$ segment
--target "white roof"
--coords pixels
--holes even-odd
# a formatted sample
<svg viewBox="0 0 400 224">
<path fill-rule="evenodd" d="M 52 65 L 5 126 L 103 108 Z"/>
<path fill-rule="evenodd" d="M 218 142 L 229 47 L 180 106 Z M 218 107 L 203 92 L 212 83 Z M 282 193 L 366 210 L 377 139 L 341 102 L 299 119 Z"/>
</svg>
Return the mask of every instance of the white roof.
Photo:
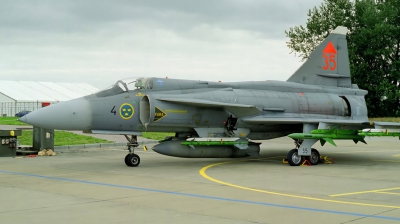
<svg viewBox="0 0 400 224">
<path fill-rule="evenodd" d="M 77 98 L 97 92 L 99 89 L 95 87 L 88 84 L 82 83 L 70 83 L 48 82 L 22 81 L 4 81 L 0 80 L 0 94 L 4 95 L 14 101 L 19 102 L 56 102 L 69 100 Z"/>
</svg>

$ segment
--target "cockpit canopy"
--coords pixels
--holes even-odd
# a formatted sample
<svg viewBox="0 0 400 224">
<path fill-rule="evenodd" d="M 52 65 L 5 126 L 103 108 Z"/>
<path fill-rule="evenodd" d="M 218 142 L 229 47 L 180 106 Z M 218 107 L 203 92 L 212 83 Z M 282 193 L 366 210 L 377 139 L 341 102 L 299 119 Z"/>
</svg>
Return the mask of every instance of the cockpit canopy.
<svg viewBox="0 0 400 224">
<path fill-rule="evenodd" d="M 99 97 L 103 97 L 115 95 L 130 91 L 136 90 L 140 90 L 142 91 L 146 90 L 161 91 L 182 90 L 189 89 L 212 88 L 240 88 L 241 83 L 227 83 L 190 80 L 173 79 L 165 78 L 160 78 L 152 77 L 146 78 L 142 77 L 140 78 L 130 78 L 117 81 L 115 84 L 95 94 L 95 96 Z M 251 86 L 255 84 L 252 82 Z"/>
<path fill-rule="evenodd" d="M 130 90 L 141 89 L 152 89 L 153 83 L 153 79 L 155 78 L 145 78 L 141 77 L 143 78 L 131 78 L 120 80 L 119 80 L 113 85 L 94 94 L 98 97 L 103 97 L 115 95 L 130 91 Z"/>
</svg>

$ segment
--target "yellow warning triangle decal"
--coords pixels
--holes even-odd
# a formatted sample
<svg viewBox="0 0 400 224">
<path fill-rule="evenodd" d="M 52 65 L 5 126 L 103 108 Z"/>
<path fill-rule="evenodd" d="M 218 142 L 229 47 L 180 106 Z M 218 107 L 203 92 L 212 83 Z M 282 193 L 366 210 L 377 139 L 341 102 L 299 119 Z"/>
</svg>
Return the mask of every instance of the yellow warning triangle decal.
<svg viewBox="0 0 400 224">
<path fill-rule="evenodd" d="M 155 122 L 161 119 L 167 115 L 166 113 L 156 106 L 155 108 L 154 121 Z"/>
</svg>

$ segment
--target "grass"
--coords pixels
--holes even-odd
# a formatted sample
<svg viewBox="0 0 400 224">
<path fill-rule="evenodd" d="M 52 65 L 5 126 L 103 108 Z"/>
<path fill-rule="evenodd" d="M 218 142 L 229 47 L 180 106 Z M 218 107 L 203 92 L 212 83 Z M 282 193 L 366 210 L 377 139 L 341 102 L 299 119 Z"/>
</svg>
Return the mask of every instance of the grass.
<svg viewBox="0 0 400 224">
<path fill-rule="evenodd" d="M 143 137 L 148 139 L 159 140 L 163 140 L 166 138 L 164 137 L 175 136 L 175 133 L 171 133 L 157 132 L 143 132 L 142 138 Z"/>
<path fill-rule="evenodd" d="M 54 146 L 73 145 L 89 144 L 102 143 L 112 143 L 112 141 L 109 141 L 92 137 L 91 136 L 87 136 L 76 134 L 65 131 L 55 131 L 54 140 Z M 19 140 L 21 145 L 32 145 L 33 137 L 33 131 L 31 130 L 23 130 L 22 132 L 22 136 L 18 136 L 18 140 Z M 169 136 L 173 136 L 176 134 L 174 133 L 167 133 L 149 132 L 145 132 L 147 133 L 143 133 L 143 137 L 145 138 L 157 140 L 161 140 L 165 139 L 165 137 Z"/>
<path fill-rule="evenodd" d="M 25 125 L 25 126 L 29 124 L 26 124 L 17 120 L 19 118 L 17 117 L 0 117 L 0 125 Z"/>
<path fill-rule="evenodd" d="M 91 144 L 98 143 L 112 143 L 112 141 L 109 141 L 92 137 L 90 136 L 86 136 L 64 131 L 55 131 L 54 138 L 54 146 L 71 145 Z M 22 132 L 22 136 L 18 136 L 18 140 L 20 141 L 20 145 L 32 145 L 33 137 L 33 131 L 31 130 L 23 130 Z"/>
<path fill-rule="evenodd" d="M 108 141 L 92 137 L 74 134 L 69 132 L 61 131 L 55 131 L 55 146 L 62 145 L 74 145 L 81 144 L 102 143 L 106 143 L 110 141 Z M 144 132 L 142 137 L 155 140 L 162 140 L 166 138 L 164 137 L 170 136 L 174 136 L 176 133 L 171 133 L 149 132 Z M 0 117 L 0 125 L 28 125 L 24 123 L 17 120 L 17 117 Z M 23 130 L 23 135 L 18 137 L 21 143 L 19 144 L 28 145 L 32 145 L 32 131 L 27 131 Z"/>
<path fill-rule="evenodd" d="M 369 120 L 374 121 L 389 122 L 400 122 L 400 117 L 385 117 L 383 118 L 369 118 Z"/>
<path fill-rule="evenodd" d="M 88 136 L 76 134 L 70 132 L 64 131 L 55 131 L 54 140 L 54 146 L 73 145 L 89 144 L 102 143 L 111 143 L 113 142 Z M 18 140 L 19 140 L 21 145 L 32 145 L 33 137 L 33 130 L 22 130 L 22 136 L 18 136 Z M 174 136 L 176 133 L 167 133 L 151 132 L 142 133 L 144 138 L 156 140 L 162 140 L 166 138 L 164 137 L 170 136 Z"/>
</svg>

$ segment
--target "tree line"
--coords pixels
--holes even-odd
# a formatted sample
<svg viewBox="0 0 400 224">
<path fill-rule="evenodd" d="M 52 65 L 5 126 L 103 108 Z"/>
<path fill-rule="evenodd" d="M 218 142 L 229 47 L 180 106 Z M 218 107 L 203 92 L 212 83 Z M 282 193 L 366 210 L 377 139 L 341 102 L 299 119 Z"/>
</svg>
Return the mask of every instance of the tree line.
<svg viewBox="0 0 400 224">
<path fill-rule="evenodd" d="M 284 32 L 289 39 L 287 45 L 291 51 L 305 60 L 310 53 L 338 26 L 344 26 L 348 28 L 347 38 L 352 82 L 355 83 L 362 89 L 368 90 L 366 101 L 369 113 L 369 117 L 393 117 L 400 116 L 400 5 L 400 0 L 324 0 L 322 4 L 309 10 L 306 25 L 295 26 Z"/>
</svg>

